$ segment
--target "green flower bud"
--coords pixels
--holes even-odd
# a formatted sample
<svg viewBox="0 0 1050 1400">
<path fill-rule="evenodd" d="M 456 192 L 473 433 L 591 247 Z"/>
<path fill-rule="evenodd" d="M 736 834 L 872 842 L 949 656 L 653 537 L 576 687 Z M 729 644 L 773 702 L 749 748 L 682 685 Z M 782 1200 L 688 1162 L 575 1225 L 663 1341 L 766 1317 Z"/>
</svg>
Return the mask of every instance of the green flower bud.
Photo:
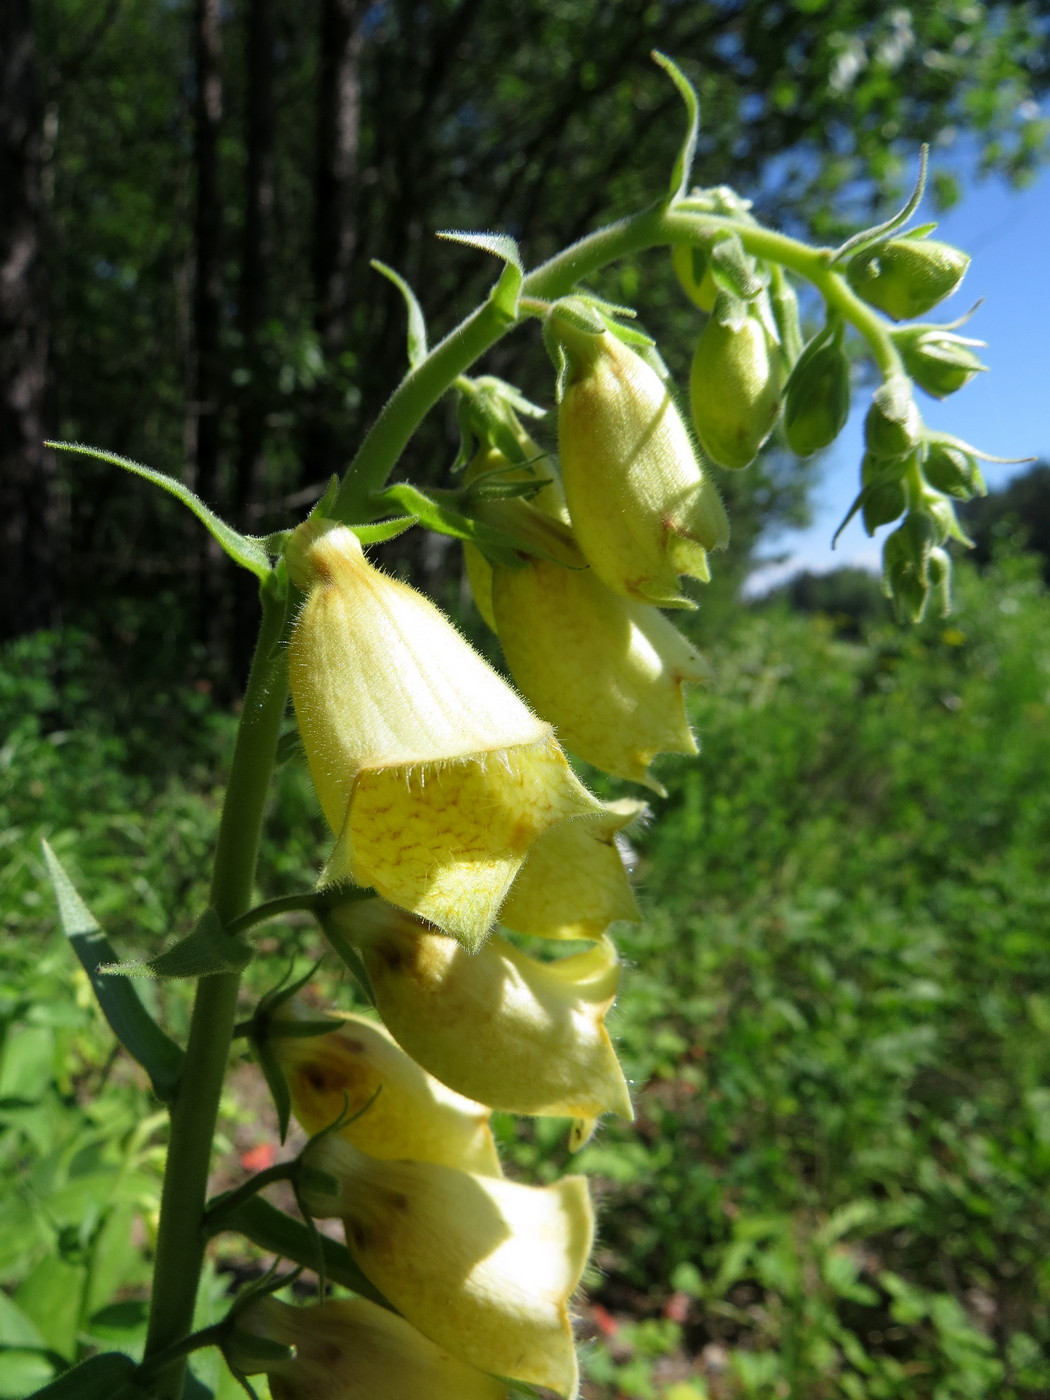
<svg viewBox="0 0 1050 1400">
<path fill-rule="evenodd" d="M 754 306 L 722 292 L 717 299 L 713 313 L 700 338 L 693 359 L 690 378 L 690 398 L 695 427 L 703 449 L 722 467 L 737 469 L 748 466 L 772 431 L 780 405 L 783 382 L 783 363 L 778 349 Z"/>
<path fill-rule="evenodd" d="M 951 589 L 952 563 L 950 555 L 941 547 L 931 549 L 927 563 L 927 575 L 931 593 L 937 603 L 940 616 L 947 616 L 951 609 Z"/>
<path fill-rule="evenodd" d="M 784 430 L 788 445 L 798 456 L 808 456 L 831 443 L 844 426 L 849 410 L 850 375 L 849 362 L 842 348 L 841 333 L 829 335 L 822 330 L 806 345 L 787 382 L 784 399 Z"/>
<path fill-rule="evenodd" d="M 864 526 L 869 536 L 873 536 L 877 528 L 900 517 L 906 508 L 906 495 L 902 478 L 906 462 L 902 460 L 888 463 L 879 461 L 868 454 L 862 461 L 861 478 L 864 490 L 861 508 Z"/>
<path fill-rule="evenodd" d="M 978 373 L 986 369 L 972 348 L 985 343 L 962 337 L 940 328 L 925 326 L 904 329 L 895 333 L 894 338 L 908 372 L 916 384 L 933 397 L 940 399 L 960 389 Z"/>
<path fill-rule="evenodd" d="M 849 261 L 846 272 L 850 285 L 867 302 L 896 320 L 908 320 L 927 313 L 957 289 L 969 264 L 968 255 L 950 245 L 936 241 L 905 236 L 882 241 L 867 248 Z"/>
<path fill-rule="evenodd" d="M 678 591 L 677 577 L 683 573 L 706 581 L 710 576 L 706 552 L 726 546 L 730 527 L 714 481 L 699 456 L 665 381 L 641 356 L 604 327 L 590 331 L 572 298 L 552 307 L 544 330 L 555 357 L 563 362 L 564 381 L 559 408 L 559 450 L 564 489 L 576 542 L 597 577 L 615 592 L 633 600 L 665 607 L 689 607 L 692 603 Z"/>
<path fill-rule="evenodd" d="M 987 488 L 974 456 L 956 441 L 931 437 L 927 442 L 926 458 L 923 464 L 923 475 L 930 486 L 954 498 L 965 501 L 986 493 Z"/>
<path fill-rule="evenodd" d="M 696 243 L 674 245 L 672 252 L 672 265 L 681 287 L 692 302 L 704 312 L 711 313 L 718 293 L 718 288 L 710 269 L 710 250 Z"/>
<path fill-rule="evenodd" d="M 922 422 L 912 395 L 910 381 L 903 375 L 894 375 L 882 383 L 874 393 L 872 403 L 865 420 L 865 444 L 868 451 L 875 458 L 884 460 L 905 457 L 920 441 Z"/>
<path fill-rule="evenodd" d="M 883 589 L 887 596 L 893 599 L 896 612 L 901 620 L 920 622 L 926 610 L 930 589 L 929 563 L 934 545 L 933 524 L 924 512 L 909 512 L 903 524 L 887 538 L 883 553 Z M 943 566 L 938 560 L 939 580 L 943 578 Z"/>
</svg>

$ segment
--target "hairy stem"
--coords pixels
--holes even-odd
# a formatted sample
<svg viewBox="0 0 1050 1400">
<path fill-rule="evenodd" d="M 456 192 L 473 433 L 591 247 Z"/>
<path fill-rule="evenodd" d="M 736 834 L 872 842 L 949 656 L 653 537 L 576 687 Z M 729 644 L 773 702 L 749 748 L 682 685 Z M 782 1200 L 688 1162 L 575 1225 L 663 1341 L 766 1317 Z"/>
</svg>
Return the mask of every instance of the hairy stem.
<svg viewBox="0 0 1050 1400">
<path fill-rule="evenodd" d="M 179 1400 L 183 1390 L 185 1358 L 176 1351 L 191 1329 L 204 1253 L 203 1218 L 212 1145 L 234 1021 L 240 975 L 226 974 L 199 980 L 182 1076 L 171 1114 L 171 1130 L 163 1190 L 145 1360 L 171 1350 L 173 1359 L 161 1368 L 154 1383 L 157 1400 Z M 281 640 L 287 607 L 270 580 L 264 587 L 262 623 L 246 691 L 223 810 L 211 886 L 211 902 L 225 925 L 243 913 L 250 902 L 265 802 L 285 708 L 287 684 Z"/>
<path fill-rule="evenodd" d="M 884 319 L 854 294 L 844 276 L 831 265 L 833 249 L 817 248 L 739 217 L 709 213 L 691 207 L 687 199 L 671 207 L 656 206 L 591 233 L 527 274 L 521 286 L 522 315 L 515 322 L 489 301 L 465 319 L 410 372 L 392 394 L 354 458 L 341 485 L 332 514 L 350 523 L 361 523 L 376 517 L 371 495 L 382 488 L 418 425 L 451 385 L 503 336 L 535 312 L 538 303 L 567 295 L 581 281 L 615 260 L 660 245 L 707 240 L 715 233 L 736 234 L 748 252 L 782 265 L 812 283 L 826 300 L 867 340 L 883 378 L 905 371 Z"/>
</svg>

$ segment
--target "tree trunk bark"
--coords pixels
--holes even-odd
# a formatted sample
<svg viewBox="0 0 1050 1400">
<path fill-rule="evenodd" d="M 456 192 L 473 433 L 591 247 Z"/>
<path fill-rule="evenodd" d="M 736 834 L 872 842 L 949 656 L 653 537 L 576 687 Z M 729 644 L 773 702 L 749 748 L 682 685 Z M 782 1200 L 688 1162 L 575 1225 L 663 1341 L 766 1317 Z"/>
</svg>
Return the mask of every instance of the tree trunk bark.
<svg viewBox="0 0 1050 1400">
<path fill-rule="evenodd" d="M 313 253 L 314 323 L 327 374 L 307 410 L 302 485 L 340 470 L 350 452 L 340 428 L 339 358 L 345 350 L 349 315 L 352 266 L 356 249 L 361 90 L 360 67 L 364 18 L 371 0 L 321 0 L 318 112 Z"/>
<path fill-rule="evenodd" d="M 260 336 L 269 312 L 273 239 L 275 109 L 274 98 L 274 29 L 273 0 L 246 0 L 246 60 L 247 82 L 245 125 L 246 172 L 239 317 L 244 368 L 247 376 L 238 405 L 237 452 L 234 484 L 233 516 L 240 528 L 251 530 L 250 507 L 258 500 L 262 477 L 269 387 Z M 246 676 L 253 649 L 257 604 L 255 579 L 242 571 L 237 571 L 234 586 L 234 615 L 232 660 L 238 682 Z"/>
<path fill-rule="evenodd" d="M 43 246 L 43 135 L 30 0 L 5 0 L 0 6 L 0 637 L 9 637 L 55 624 L 58 594 L 56 575 L 58 562 L 56 468 L 53 454 L 44 449 L 48 354 L 48 321 Z"/>
<path fill-rule="evenodd" d="M 221 32 L 220 0 L 196 0 L 193 25 L 196 86 L 194 109 L 194 150 L 196 181 L 196 200 L 194 226 L 193 351 L 192 400 L 188 417 L 192 447 L 194 488 L 206 503 L 221 511 L 225 503 L 219 499 L 220 430 L 220 339 L 222 282 L 221 243 L 222 223 L 218 171 L 218 145 L 222 117 Z M 224 623 L 228 626 L 230 613 L 223 610 L 217 584 L 220 563 L 219 550 L 210 536 L 204 536 L 199 547 L 198 636 L 213 655 L 222 645 Z"/>
</svg>

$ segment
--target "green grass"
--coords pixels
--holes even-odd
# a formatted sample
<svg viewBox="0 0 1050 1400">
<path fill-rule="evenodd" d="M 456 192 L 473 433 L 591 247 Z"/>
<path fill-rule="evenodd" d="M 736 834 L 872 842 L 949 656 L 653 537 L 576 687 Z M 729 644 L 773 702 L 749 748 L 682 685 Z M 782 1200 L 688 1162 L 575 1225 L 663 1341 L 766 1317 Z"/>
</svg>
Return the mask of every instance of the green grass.
<svg viewBox="0 0 1050 1400">
<path fill-rule="evenodd" d="M 846 641 L 830 622 L 769 608 L 737 617 L 712 653 L 715 682 L 691 701 L 701 758 L 663 765 L 670 794 L 636 842 L 646 924 L 616 934 L 628 963 L 613 1026 L 637 1099 L 636 1125 L 607 1124 L 574 1164 L 592 1173 L 603 1208 L 591 1291 L 618 1326 L 612 1345 L 589 1349 L 589 1397 L 839 1400 L 1035 1400 L 1050 1393 L 1050 873 L 1050 605 L 1028 560 L 1006 559 L 984 579 L 961 569 L 956 614 L 909 632 L 887 625 Z M 202 904 L 234 716 L 215 706 L 193 655 L 152 654 L 149 620 L 102 645 L 74 632 L 11 646 L 0 669 L 2 901 L 8 938 L 0 982 L 0 1283 L 0 1397 L 17 1395 L 92 1345 L 133 1346 L 158 1175 L 158 1137 L 145 1087 L 110 1045 L 55 933 L 38 840 L 49 837 L 124 957 L 151 953 L 189 926 Z M 282 766 L 259 877 L 266 896 L 310 883 L 328 842 L 300 762 Z M 561 1123 L 503 1129 L 513 1170 L 541 1178 L 568 1164 Z M 176 1031 L 185 1019 L 185 989 L 169 985 L 150 991 Z M 260 986 L 284 969 L 267 957 L 253 970 Z"/>
</svg>

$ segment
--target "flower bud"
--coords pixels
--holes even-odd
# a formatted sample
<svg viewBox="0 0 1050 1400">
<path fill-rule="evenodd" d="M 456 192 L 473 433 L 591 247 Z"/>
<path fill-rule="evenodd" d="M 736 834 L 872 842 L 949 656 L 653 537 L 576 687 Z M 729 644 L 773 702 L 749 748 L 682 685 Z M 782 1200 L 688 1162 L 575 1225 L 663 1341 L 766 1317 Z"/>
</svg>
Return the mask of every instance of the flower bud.
<svg viewBox="0 0 1050 1400">
<path fill-rule="evenodd" d="M 646 805 L 631 798 L 603 804 L 603 813 L 558 826 L 537 840 L 524 867 L 516 878 L 500 913 L 501 923 L 517 932 L 552 939 L 573 940 L 598 938 L 614 921 L 639 922 L 641 917 L 617 843 L 617 834 L 646 813 Z"/>
<path fill-rule="evenodd" d="M 930 588 L 928 565 L 935 542 L 933 525 L 926 514 L 911 510 L 900 527 L 887 537 L 883 551 L 883 591 L 892 599 L 899 618 L 920 622 L 926 609 Z M 938 569 L 938 587 L 944 570 Z"/>
<path fill-rule="evenodd" d="M 698 751 L 685 714 L 683 684 L 706 679 L 707 669 L 695 650 L 658 609 L 612 592 L 591 570 L 576 570 L 530 555 L 519 569 L 499 567 L 494 570 L 492 600 L 496 628 L 512 678 L 539 715 L 555 725 L 560 741 L 570 752 L 613 775 L 647 785 L 662 794 L 665 789 L 649 774 L 649 763 L 661 752 L 694 754 Z"/>
<path fill-rule="evenodd" d="M 978 373 L 986 369 L 972 348 L 984 344 L 979 341 L 959 336 L 939 327 L 923 326 L 902 329 L 893 335 L 908 374 L 917 385 L 933 397 L 940 399 L 961 389 Z"/>
<path fill-rule="evenodd" d="M 783 365 L 779 350 L 754 306 L 722 292 L 696 347 L 690 373 L 690 400 L 694 424 L 703 450 L 723 467 L 736 469 L 748 466 L 772 431 L 780 405 L 783 383 Z"/>
<path fill-rule="evenodd" d="M 970 260 L 962 251 L 942 242 L 905 236 L 882 241 L 865 249 L 850 260 L 845 271 L 852 288 L 867 302 L 896 320 L 907 320 L 925 314 L 956 290 L 962 280 Z"/>
<path fill-rule="evenodd" d="M 697 243 L 676 244 L 672 249 L 672 265 L 681 287 L 690 300 L 705 313 L 711 313 L 718 293 L 718 286 L 712 274 L 710 263 L 710 250 Z"/>
<path fill-rule="evenodd" d="M 871 405 L 865 419 L 864 432 L 867 451 L 875 458 L 881 460 L 903 458 L 919 443 L 922 427 L 922 421 L 912 395 L 910 381 L 904 375 L 893 375 L 882 383 L 874 392 Z"/>
<path fill-rule="evenodd" d="M 987 488 L 974 456 L 956 441 L 931 435 L 927 440 L 925 457 L 922 468 L 924 477 L 930 486 L 953 497 L 965 501 L 986 493 Z"/>
<path fill-rule="evenodd" d="M 559 447 L 563 483 L 576 541 L 597 576 L 612 590 L 636 601 L 671 607 L 692 606 L 678 591 L 677 577 L 682 574 L 708 581 L 707 552 L 724 547 L 729 537 L 728 521 L 715 484 L 700 463 L 687 430 L 665 383 L 651 366 L 609 331 L 587 332 L 557 303 L 548 316 L 547 332 L 568 367 L 559 409 Z"/>
<path fill-rule="evenodd" d="M 576 1397 L 578 1372 L 568 1308 L 569 1299 L 577 1287 L 591 1247 L 593 1218 L 585 1179 L 574 1175 L 543 1188 L 414 1161 L 377 1162 L 338 1138 L 325 1137 L 306 1148 L 300 1194 L 314 1216 L 342 1216 L 348 1249 L 369 1279 L 414 1327 L 438 1346 L 477 1369 Z M 339 1183 L 334 1197 L 311 1179 L 310 1167 Z"/>
<path fill-rule="evenodd" d="M 633 1116 L 627 1087 L 603 1021 L 615 997 L 620 967 L 612 944 L 604 938 L 585 952 L 547 963 L 530 957 L 496 934 L 476 954 L 469 954 L 455 941 L 381 901 L 367 901 L 331 913 L 346 938 L 360 949 L 381 1016 L 402 1049 L 443 1083 L 491 1107 L 515 1113 L 592 1119 L 607 1111 L 628 1119 Z"/>
<path fill-rule="evenodd" d="M 787 382 L 784 400 L 784 431 L 788 445 L 797 455 L 805 457 L 829 445 L 838 435 L 847 420 L 850 398 L 850 366 L 841 342 L 841 335 L 821 331 L 809 342 L 796 363 Z"/>
<path fill-rule="evenodd" d="M 906 466 L 906 460 L 883 462 L 866 453 L 862 462 L 861 479 L 863 488 L 862 515 L 864 526 L 869 536 L 873 536 L 877 528 L 898 518 L 906 509 L 907 499 L 902 477 Z"/>
<path fill-rule="evenodd" d="M 235 1328 L 222 1344 L 229 1365 L 241 1374 L 267 1373 L 272 1400 L 422 1400 L 506 1400 L 509 1391 L 504 1383 L 468 1365 L 424 1337 L 402 1317 L 363 1298 L 330 1300 L 319 1306 L 295 1307 L 269 1296 L 247 1304 L 237 1315 Z M 285 1357 L 269 1354 L 284 1346 Z"/>
<path fill-rule="evenodd" d="M 532 843 L 561 821 L 602 810 L 571 771 L 547 724 L 543 723 L 477 654 L 427 598 L 369 566 L 351 529 L 335 527 L 313 539 L 315 521 L 294 535 L 289 560 L 294 579 L 310 591 L 290 639 L 289 680 L 302 739 L 322 809 L 336 836 L 336 846 L 321 878 L 328 883 L 349 877 L 476 947 L 484 939 Z"/>
<path fill-rule="evenodd" d="M 316 1134 L 345 1115 L 339 1134 L 371 1156 L 382 1159 L 403 1157 L 455 1166 L 484 1174 L 502 1174 L 489 1123 L 489 1110 L 446 1087 L 413 1061 L 382 1026 L 359 1015 L 340 1015 L 341 1027 L 323 1034 L 295 1035 L 296 1023 L 310 1019 L 310 1011 L 299 1003 L 285 1002 L 271 1024 L 270 1047 L 286 1078 L 295 1116 L 308 1135 Z"/>
</svg>

